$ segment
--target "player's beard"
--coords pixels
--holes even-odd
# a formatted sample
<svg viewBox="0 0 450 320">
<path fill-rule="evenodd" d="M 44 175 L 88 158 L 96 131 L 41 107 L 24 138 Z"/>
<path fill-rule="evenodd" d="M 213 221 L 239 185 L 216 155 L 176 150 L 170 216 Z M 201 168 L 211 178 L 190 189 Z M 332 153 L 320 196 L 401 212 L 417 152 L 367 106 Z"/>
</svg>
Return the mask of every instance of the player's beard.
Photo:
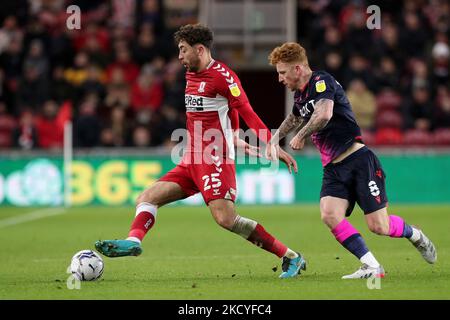
<svg viewBox="0 0 450 320">
<path fill-rule="evenodd" d="M 187 65 L 186 64 L 188 72 L 197 72 L 199 69 L 200 63 L 200 59 L 197 57 L 193 58 L 192 59 Z"/>
</svg>

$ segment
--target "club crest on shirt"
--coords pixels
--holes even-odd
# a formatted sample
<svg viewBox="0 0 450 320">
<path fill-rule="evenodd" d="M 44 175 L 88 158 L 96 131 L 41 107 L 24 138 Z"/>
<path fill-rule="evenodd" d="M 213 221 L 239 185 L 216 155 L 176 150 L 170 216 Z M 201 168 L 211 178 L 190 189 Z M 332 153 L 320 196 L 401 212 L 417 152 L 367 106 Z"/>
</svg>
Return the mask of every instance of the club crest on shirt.
<svg viewBox="0 0 450 320">
<path fill-rule="evenodd" d="M 316 87 L 316 91 L 319 93 L 324 92 L 326 89 L 326 85 L 324 80 L 319 80 L 321 81 L 316 82 L 315 87 Z"/>
<path fill-rule="evenodd" d="M 236 83 L 232 83 L 234 84 L 229 85 L 229 87 L 231 94 L 235 97 L 239 97 L 241 93 L 239 88 L 237 84 Z"/>
</svg>

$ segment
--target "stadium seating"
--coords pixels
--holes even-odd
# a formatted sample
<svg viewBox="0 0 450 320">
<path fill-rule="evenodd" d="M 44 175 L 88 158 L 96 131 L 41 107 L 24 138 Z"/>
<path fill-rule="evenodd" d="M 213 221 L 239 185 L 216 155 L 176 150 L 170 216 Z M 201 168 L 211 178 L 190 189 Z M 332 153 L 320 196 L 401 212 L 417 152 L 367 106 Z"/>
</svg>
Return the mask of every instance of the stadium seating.
<svg viewBox="0 0 450 320">
<path fill-rule="evenodd" d="M 377 110 L 382 111 L 382 110 L 391 109 L 398 109 L 402 103 L 402 99 L 400 95 L 393 90 L 391 89 L 384 89 L 376 96 L 376 100 Z"/>
<path fill-rule="evenodd" d="M 381 128 L 376 131 L 375 137 L 375 141 L 377 145 L 386 146 L 401 145 L 403 142 L 403 135 L 401 130 L 397 128 Z"/>
<path fill-rule="evenodd" d="M 450 129 L 448 128 L 443 128 L 435 130 L 434 135 L 434 143 L 437 145 L 450 145 Z"/>
<path fill-rule="evenodd" d="M 405 145 L 418 146 L 429 146 L 434 144 L 434 139 L 433 134 L 427 131 L 416 129 L 409 129 L 411 130 L 407 130 L 404 134 L 403 141 Z"/>
<path fill-rule="evenodd" d="M 378 111 L 376 118 L 376 124 L 377 128 L 396 128 L 401 129 L 403 126 L 403 119 L 399 112 L 395 110 L 380 110 L 382 111 Z"/>
<path fill-rule="evenodd" d="M 365 144 L 369 146 L 374 145 L 375 143 L 375 134 L 372 132 L 368 130 L 362 130 L 362 139 Z"/>
</svg>

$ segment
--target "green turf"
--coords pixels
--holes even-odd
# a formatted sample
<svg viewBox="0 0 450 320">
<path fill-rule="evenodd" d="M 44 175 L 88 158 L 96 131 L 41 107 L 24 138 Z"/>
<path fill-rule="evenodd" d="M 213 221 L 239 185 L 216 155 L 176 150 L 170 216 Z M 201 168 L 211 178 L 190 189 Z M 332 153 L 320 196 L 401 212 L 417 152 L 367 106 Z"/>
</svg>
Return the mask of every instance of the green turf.
<svg viewBox="0 0 450 320">
<path fill-rule="evenodd" d="M 121 238 L 126 235 L 134 213 L 132 208 L 113 208 L 95 207 L 70 209 L 64 214 L 0 228 L 0 299 L 450 299 L 450 293 L 450 206 L 391 206 L 390 211 L 423 228 L 438 248 L 438 263 L 429 266 L 406 239 L 391 239 L 370 234 L 359 210 L 349 219 L 363 234 L 369 247 L 386 268 L 387 276 L 381 282 L 381 289 L 368 290 L 366 280 L 340 280 L 341 275 L 357 270 L 360 263 L 336 242 L 319 218 L 318 205 L 301 206 L 240 207 L 239 214 L 258 221 L 270 232 L 293 249 L 300 250 L 308 260 L 308 269 L 300 278 L 279 280 L 280 261 L 275 257 L 216 225 L 206 207 L 168 207 L 160 209 L 155 226 L 143 243 L 144 253 L 139 257 L 105 258 L 105 272 L 99 281 L 82 283 L 80 290 L 67 290 L 65 271 L 73 254 L 81 249 L 93 249 L 94 242 L 99 239 Z M 30 213 L 33 209 L 1 208 L 0 221 Z"/>
</svg>

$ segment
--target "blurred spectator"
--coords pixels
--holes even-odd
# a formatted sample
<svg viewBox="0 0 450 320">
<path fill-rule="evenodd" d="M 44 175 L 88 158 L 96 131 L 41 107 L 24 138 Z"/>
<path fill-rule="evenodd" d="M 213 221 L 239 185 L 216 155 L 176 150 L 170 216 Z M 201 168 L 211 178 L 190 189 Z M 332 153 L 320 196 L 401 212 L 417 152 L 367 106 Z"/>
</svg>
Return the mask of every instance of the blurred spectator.
<svg viewBox="0 0 450 320">
<path fill-rule="evenodd" d="M 96 114 L 98 102 L 99 99 L 94 92 L 86 96 L 82 101 L 79 107 L 79 111 L 74 121 L 74 146 L 79 147 L 93 147 L 98 145 L 100 133 L 101 124 L 99 119 Z"/>
<path fill-rule="evenodd" d="M 370 90 L 374 90 L 374 79 L 369 69 L 369 65 L 367 60 L 361 55 L 357 54 L 352 54 L 350 57 L 347 69 L 344 72 L 343 83 L 344 89 L 348 87 L 349 84 L 352 79 L 357 78 L 361 79 Z"/>
<path fill-rule="evenodd" d="M 336 79 L 343 79 L 344 71 L 342 57 L 338 52 L 334 51 L 330 51 L 325 57 L 325 70 L 329 73 Z"/>
<path fill-rule="evenodd" d="M 23 43 L 26 52 L 28 52 L 32 42 L 36 40 L 40 41 L 43 46 L 43 51 L 48 52 L 50 47 L 50 35 L 43 24 L 37 16 L 31 16 L 28 21 L 28 26 L 27 24 Z"/>
<path fill-rule="evenodd" d="M 6 49 L 0 56 L 0 66 L 4 71 L 7 78 L 9 82 L 14 82 L 18 80 L 22 73 L 22 62 L 23 58 L 22 47 L 22 39 L 13 38 L 9 43 L 8 47 Z M 11 84 L 12 88 L 14 88 L 16 84 Z"/>
<path fill-rule="evenodd" d="M 29 65 L 24 71 L 24 76 L 19 82 L 18 89 L 16 94 L 17 104 L 19 107 L 26 106 L 30 107 L 34 110 L 37 111 L 40 106 L 48 99 L 49 95 L 49 84 L 46 78 L 39 78 L 39 70 L 35 66 Z"/>
<path fill-rule="evenodd" d="M 33 114 L 31 110 L 23 111 L 19 119 L 19 123 L 12 133 L 12 142 L 14 147 L 22 149 L 27 149 L 25 150 L 36 148 L 38 147 L 38 135 Z"/>
<path fill-rule="evenodd" d="M 122 147 L 127 145 L 130 134 L 130 127 L 129 122 L 126 117 L 126 111 L 123 107 L 117 106 L 112 108 L 109 120 L 105 127 L 109 131 L 111 131 L 107 134 L 111 136 L 109 140 L 112 146 Z"/>
<path fill-rule="evenodd" d="M 416 86 L 413 90 L 412 99 L 407 99 L 403 107 L 403 112 L 405 121 L 405 125 L 407 129 L 413 128 L 423 130 L 430 130 L 432 124 L 431 122 L 433 107 L 432 103 L 430 101 L 430 97 L 429 88 L 424 86 Z"/>
<path fill-rule="evenodd" d="M 381 58 L 378 68 L 375 71 L 375 77 L 377 92 L 385 88 L 397 89 L 399 86 L 399 73 L 397 69 L 396 65 L 393 59 L 387 56 Z"/>
<path fill-rule="evenodd" d="M 102 128 L 100 134 L 100 146 L 103 147 L 114 147 L 116 146 L 114 142 L 114 135 L 111 127 L 105 126 L 107 127 Z"/>
<path fill-rule="evenodd" d="M 104 102 L 106 107 L 120 106 L 127 109 L 130 105 L 130 89 L 128 84 L 125 80 L 124 73 L 122 69 L 117 69 L 112 70 L 111 78 L 108 86 L 107 84 L 105 101 Z"/>
<path fill-rule="evenodd" d="M 38 141 L 39 147 L 49 149 L 58 148 L 62 148 L 63 144 L 63 140 L 64 132 L 57 119 L 59 108 L 55 101 L 49 100 L 44 103 L 41 114 L 37 117 L 36 122 L 37 133 L 38 137 Z"/>
<path fill-rule="evenodd" d="M 88 41 L 91 41 L 92 37 L 96 41 L 103 52 L 108 52 L 110 47 L 109 40 L 109 33 L 104 27 L 100 27 L 96 22 L 91 21 L 83 28 L 83 32 L 77 32 L 74 41 L 74 46 L 77 51 L 83 50 L 85 48 Z"/>
<path fill-rule="evenodd" d="M 23 64 L 23 68 L 26 69 L 30 67 L 36 68 L 39 78 L 47 78 L 49 70 L 49 62 L 46 54 L 44 50 L 42 42 L 39 40 L 33 40 L 30 45 L 28 54 L 25 58 Z"/>
<path fill-rule="evenodd" d="M 63 26 L 53 29 L 50 46 L 50 50 L 51 64 L 54 66 L 59 65 L 68 66 L 73 60 L 75 54 L 75 50 L 73 47 L 71 36 L 74 32 Z M 65 16 L 63 21 L 65 24 Z"/>
<path fill-rule="evenodd" d="M 365 84 L 362 80 L 358 79 L 353 79 L 350 83 L 349 87 L 347 91 L 347 96 L 351 105 L 357 121 L 359 125 L 362 129 L 374 129 L 376 108 L 375 97 L 367 88 Z"/>
<path fill-rule="evenodd" d="M 144 147 L 148 147 L 152 145 L 152 137 L 150 131 L 144 126 L 139 126 L 134 129 L 133 133 L 133 137 L 132 146 L 141 148 Z"/>
<path fill-rule="evenodd" d="M 105 77 L 102 71 L 98 66 L 94 65 L 89 65 L 87 69 L 87 73 L 86 78 L 81 84 L 79 90 L 79 96 L 85 96 L 89 93 L 94 93 L 102 99 L 105 95 L 105 87 L 103 84 L 105 81 Z"/>
<path fill-rule="evenodd" d="M 198 1 L 194 0 L 182 0 L 184 1 L 176 0 L 164 0 L 165 12 L 165 20 L 167 28 L 172 31 L 183 25 L 197 22 L 198 10 Z M 150 2 L 152 0 L 146 0 Z"/>
<path fill-rule="evenodd" d="M 406 11 L 403 16 L 404 20 L 404 24 L 400 33 L 399 43 L 405 55 L 409 57 L 423 57 L 424 55 L 426 42 L 429 37 L 425 30 L 426 29 L 417 13 L 409 11 Z"/>
<path fill-rule="evenodd" d="M 410 95 L 415 87 L 426 87 L 431 89 L 433 84 L 425 61 L 421 59 L 410 59 L 407 68 L 408 66 L 407 72 L 404 77 L 403 84 L 404 89 L 406 94 Z"/>
<path fill-rule="evenodd" d="M 149 109 L 139 109 L 135 114 L 135 122 L 136 126 L 142 125 L 145 126 L 150 126 L 150 125 L 153 120 L 155 113 L 153 112 Z"/>
<path fill-rule="evenodd" d="M 450 90 L 444 86 L 438 88 L 437 100 L 436 103 L 436 108 L 434 112 L 435 128 L 450 128 Z"/>
<path fill-rule="evenodd" d="M 139 74 L 139 69 L 138 65 L 133 62 L 131 58 L 131 54 L 129 49 L 125 46 L 121 45 L 116 50 L 116 58 L 114 62 L 108 65 L 106 70 L 108 79 L 111 79 L 112 72 L 116 69 L 120 69 L 124 72 L 125 80 L 129 83 L 134 83 L 137 78 Z M 118 43 L 123 43 L 122 41 Z"/>
<path fill-rule="evenodd" d="M 387 56 L 394 60 L 394 63 L 401 68 L 404 62 L 403 60 L 404 54 L 399 44 L 398 35 L 398 27 L 392 23 L 388 22 L 389 23 L 385 23 L 381 29 L 381 38 L 375 40 L 375 49 L 377 56 L 382 57 Z"/>
<path fill-rule="evenodd" d="M 363 1 L 357 0 L 352 0 L 350 5 L 352 5 L 352 11 L 348 17 L 347 21 L 341 21 L 347 23 L 341 27 L 348 29 L 345 31 L 345 37 L 349 40 L 346 41 L 347 51 L 360 54 L 367 58 L 371 57 L 373 53 L 371 49 L 372 47 L 372 41 L 371 36 L 373 31 L 368 29 L 366 25 L 367 15 L 366 10 L 366 6 Z M 345 11 L 345 8 L 342 10 Z"/>
<path fill-rule="evenodd" d="M 341 8 L 339 16 L 339 28 L 342 33 L 347 33 L 355 23 L 358 24 L 361 19 L 365 19 L 366 14 L 366 10 L 364 1 L 360 0 L 350 0 Z"/>
<path fill-rule="evenodd" d="M 53 74 L 50 86 L 50 98 L 54 100 L 59 104 L 66 100 L 71 100 L 75 99 L 75 90 L 73 86 L 65 79 L 64 74 L 64 68 L 61 66 L 56 66 L 53 71 Z"/>
<path fill-rule="evenodd" d="M 178 111 L 172 106 L 167 104 L 161 107 L 158 121 L 153 120 L 152 130 L 152 134 L 154 142 L 161 144 L 166 140 L 171 137 L 172 133 L 179 128 L 183 128 L 185 121 Z"/>
<path fill-rule="evenodd" d="M 93 36 L 89 36 L 91 37 L 87 38 L 84 46 L 83 49 L 86 53 L 88 55 L 89 61 L 93 64 L 100 66 L 102 69 L 105 68 L 109 61 L 109 58 L 107 54 L 103 51 L 97 38 Z"/>
<path fill-rule="evenodd" d="M 155 35 L 153 29 L 150 25 L 143 25 L 143 27 L 138 35 L 137 39 L 133 45 L 133 55 L 135 60 L 141 65 L 146 64 L 144 63 L 150 62 L 156 57 L 161 55 L 161 49 L 157 44 Z"/>
<path fill-rule="evenodd" d="M 77 87 L 86 80 L 88 74 L 89 58 L 87 53 L 83 51 L 79 51 L 74 58 L 74 65 L 65 70 L 64 75 L 65 79 L 73 86 Z"/>
<path fill-rule="evenodd" d="M 134 28 L 134 21 L 136 9 L 136 0 L 111 0 L 112 14 L 111 24 L 115 26 L 119 26 L 123 28 Z"/>
<path fill-rule="evenodd" d="M 12 39 L 22 39 L 23 37 L 23 32 L 18 26 L 16 17 L 12 15 L 10 15 L 4 19 L 2 28 L 0 30 L 0 54 L 7 49 Z"/>
<path fill-rule="evenodd" d="M 0 103 L 4 103 L 5 105 L 6 111 L 12 114 L 13 109 L 12 111 L 13 96 L 9 88 L 7 81 L 7 79 L 2 69 L 0 67 Z"/>
<path fill-rule="evenodd" d="M 2 101 L 0 101 L 0 148 L 2 148 L 11 147 L 12 143 L 11 139 L 13 131 L 16 126 L 16 120 L 9 113 L 8 115 L 6 104 Z"/>
<path fill-rule="evenodd" d="M 149 109 L 155 112 L 161 105 L 163 97 L 163 87 L 160 81 L 156 78 L 154 69 L 150 66 L 144 66 L 142 71 L 137 81 L 133 86 L 131 92 L 131 104 L 134 110 L 137 111 L 141 109 Z"/>
<path fill-rule="evenodd" d="M 127 43 L 132 39 L 134 39 L 134 32 L 133 30 L 124 28 L 119 25 L 116 26 L 112 25 L 110 31 L 110 41 L 112 48 L 113 52 L 117 51 L 117 43 L 121 42 L 125 44 L 129 44 Z"/>
<path fill-rule="evenodd" d="M 444 84 L 448 83 L 450 79 L 449 76 L 449 67 L 450 51 L 448 43 L 441 42 L 437 42 L 432 48 L 433 68 L 433 75 L 436 80 L 437 84 Z"/>
<path fill-rule="evenodd" d="M 163 18 L 161 14 L 162 11 L 158 0 L 144 0 L 140 1 L 136 11 L 137 15 L 136 23 L 139 27 L 143 24 L 148 24 L 152 26 L 154 30 L 157 35 L 161 35 L 163 30 L 164 26 Z"/>
<path fill-rule="evenodd" d="M 164 99 L 164 103 L 172 106 L 179 112 L 184 114 L 185 110 L 185 103 L 184 96 L 185 86 L 184 71 L 182 66 L 177 59 L 173 59 L 167 64 L 163 73 L 163 83 Z"/>
<path fill-rule="evenodd" d="M 338 28 L 334 27 L 329 27 L 325 30 L 324 37 L 324 42 L 319 42 L 319 46 L 317 50 L 317 59 L 314 59 L 313 55 L 313 63 L 321 65 L 326 61 L 326 56 L 332 52 L 338 55 L 342 59 L 346 54 L 345 48 L 342 44 L 342 37 Z"/>
</svg>

